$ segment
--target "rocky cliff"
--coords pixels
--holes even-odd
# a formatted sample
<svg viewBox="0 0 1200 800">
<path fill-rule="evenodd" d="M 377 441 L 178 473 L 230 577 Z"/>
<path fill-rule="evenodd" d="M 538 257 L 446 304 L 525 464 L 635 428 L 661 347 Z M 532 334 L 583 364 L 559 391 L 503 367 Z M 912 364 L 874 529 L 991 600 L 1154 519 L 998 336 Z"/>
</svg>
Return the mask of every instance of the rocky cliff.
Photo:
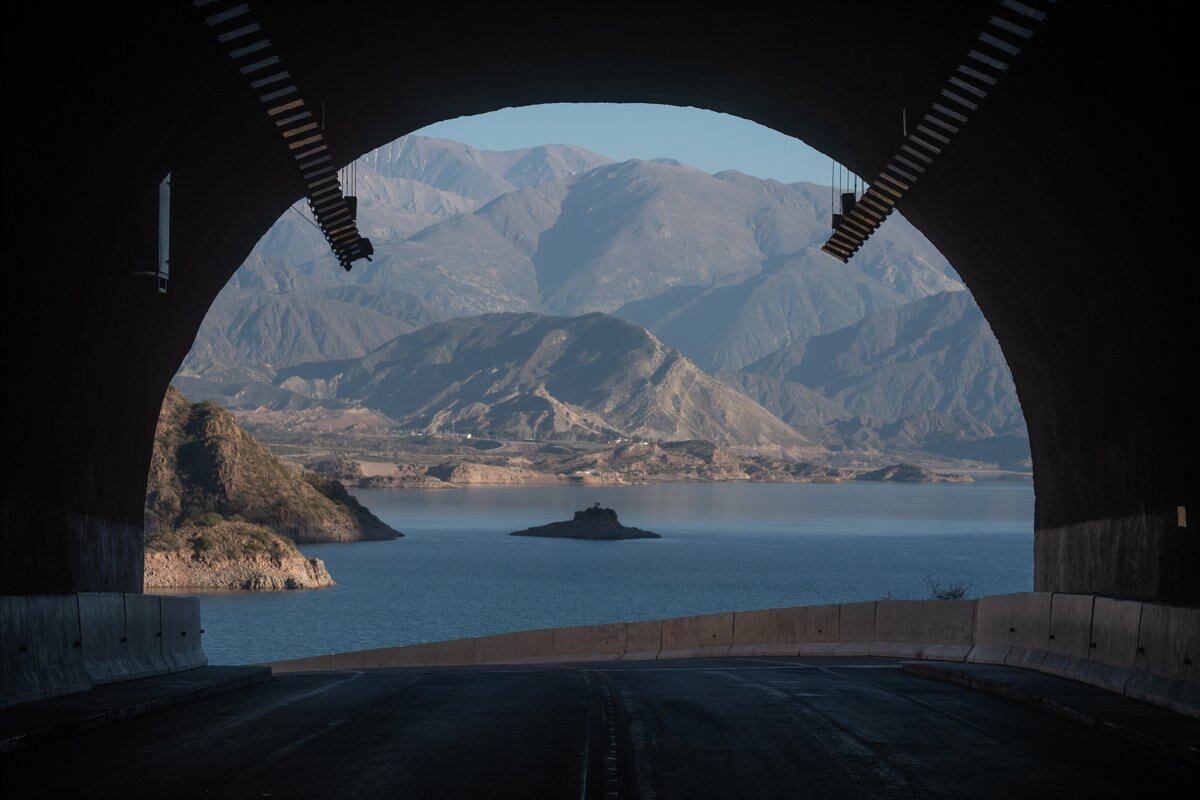
<svg viewBox="0 0 1200 800">
<path fill-rule="evenodd" d="M 237 425 L 230 413 L 208 403 L 192 404 L 172 386 L 164 398 L 151 461 L 146 500 L 146 587 L 151 588 L 201 588 L 252 589 L 307 588 L 333 583 L 321 560 L 304 558 L 295 547 L 295 542 L 326 542 L 392 539 L 403 535 L 391 529 L 350 496 L 341 483 L 284 463 Z"/>
<path fill-rule="evenodd" d="M 321 559 L 304 557 L 292 541 L 261 525 L 224 520 L 215 515 L 211 520 L 201 520 L 165 534 L 160 534 L 148 539 L 145 561 L 145 584 L 146 588 L 173 589 L 250 590 L 255 591 L 320 588 L 335 584 Z"/>
<path fill-rule="evenodd" d="M 165 397 L 156 434 L 147 489 L 146 528 L 148 537 L 184 526 L 209 513 L 264 526 L 297 542 L 328 542 L 393 539 L 400 536 L 349 495 L 341 484 L 282 461 L 238 425 L 229 413 L 210 403 L 190 404 L 177 389 L 170 388 Z"/>
</svg>

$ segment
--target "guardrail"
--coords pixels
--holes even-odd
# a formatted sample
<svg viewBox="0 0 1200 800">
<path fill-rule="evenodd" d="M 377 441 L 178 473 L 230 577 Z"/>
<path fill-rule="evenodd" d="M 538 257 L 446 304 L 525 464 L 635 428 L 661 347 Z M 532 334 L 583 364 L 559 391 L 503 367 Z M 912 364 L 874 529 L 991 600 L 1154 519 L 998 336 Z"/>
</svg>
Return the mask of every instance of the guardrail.
<svg viewBox="0 0 1200 800">
<path fill-rule="evenodd" d="M 95 686 L 181 671 L 205 665 L 207 660 L 202 650 L 199 603 L 197 598 L 117 593 L 82 593 L 65 595 L 29 596 L 0 596 L 0 708 L 67 693 L 87 690 Z"/>
<path fill-rule="evenodd" d="M 665 619 L 524 631 L 473 638 L 309 657 L 268 664 L 275 672 L 497 664 L 522 664 L 760 655 L 766 656 L 845 655 L 1007 664 L 1067 676 L 1200 718 L 1200 609 L 1167 606 L 1088 595 L 1023 593 L 968 600 L 890 600 L 719 613 Z"/>
</svg>

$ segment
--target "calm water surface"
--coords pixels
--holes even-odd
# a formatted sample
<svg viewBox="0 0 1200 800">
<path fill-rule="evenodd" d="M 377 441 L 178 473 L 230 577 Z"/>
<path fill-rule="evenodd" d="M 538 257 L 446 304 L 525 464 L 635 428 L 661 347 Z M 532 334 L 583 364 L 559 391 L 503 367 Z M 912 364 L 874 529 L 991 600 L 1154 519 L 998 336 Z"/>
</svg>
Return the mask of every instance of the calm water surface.
<svg viewBox="0 0 1200 800">
<path fill-rule="evenodd" d="M 969 582 L 971 596 L 1031 590 L 1033 489 L 1028 481 L 967 484 L 665 484 L 619 487 L 527 486 L 440 490 L 360 490 L 355 493 L 375 514 L 407 536 L 397 541 L 301 546 L 305 554 L 322 558 L 339 585 L 316 591 L 206 595 L 201 598 L 206 650 L 212 663 L 245 663 L 542 627 L 652 618 L 693 613 L 869 599 L 928 597 L 928 580 Z M 664 539 L 605 542 L 509 537 L 508 532 L 558 519 L 596 501 L 617 509 L 624 523 L 659 532 Z"/>
</svg>

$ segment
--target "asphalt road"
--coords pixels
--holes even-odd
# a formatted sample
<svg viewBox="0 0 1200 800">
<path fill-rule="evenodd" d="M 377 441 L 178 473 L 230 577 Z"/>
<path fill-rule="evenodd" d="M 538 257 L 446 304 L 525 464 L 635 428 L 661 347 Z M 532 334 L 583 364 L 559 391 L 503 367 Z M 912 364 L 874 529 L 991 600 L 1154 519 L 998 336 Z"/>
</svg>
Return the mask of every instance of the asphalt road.
<svg viewBox="0 0 1200 800">
<path fill-rule="evenodd" d="M 265 684 L 129 719 L 5 757 L 0 763 L 3 797 L 172 798 L 554 798 L 671 800 L 675 798 L 1135 798 L 1200 796 L 1200 767 L 993 696 L 904 674 L 898 662 L 875 659 L 728 658 L 685 661 L 533 667 L 491 667 L 329 672 L 281 676 Z"/>
</svg>

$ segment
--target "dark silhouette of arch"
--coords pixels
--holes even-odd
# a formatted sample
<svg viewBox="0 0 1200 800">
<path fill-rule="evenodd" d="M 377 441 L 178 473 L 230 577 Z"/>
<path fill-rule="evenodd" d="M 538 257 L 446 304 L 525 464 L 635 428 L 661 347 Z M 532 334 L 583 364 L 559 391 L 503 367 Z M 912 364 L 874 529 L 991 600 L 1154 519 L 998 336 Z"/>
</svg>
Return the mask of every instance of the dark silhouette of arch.
<svg viewBox="0 0 1200 800">
<path fill-rule="evenodd" d="M 213 298 L 269 225 L 304 191 L 286 154 L 189 3 L 145 3 L 117 13 L 108 8 L 24 6 L 5 32 L 11 139 L 5 149 L 7 267 L 5 461 L 0 591 L 11 593 L 141 589 L 141 520 L 146 471 L 159 401 Z M 1035 589 L 1094 592 L 1194 604 L 1200 601 L 1200 545 L 1193 529 L 1179 526 L 1179 508 L 1195 485 L 1190 294 L 1183 292 L 1188 202 L 1172 199 L 1166 179 L 1191 163 L 1191 135 L 1178 123 L 1176 82 L 1190 71 L 1182 32 L 1159 7 L 1071 3 L 1058 8 L 984 109 L 904 201 L 902 210 L 955 265 L 988 317 L 1009 361 L 1029 424 L 1036 482 Z M 335 158 L 341 163 L 431 122 L 513 105 L 568 101 L 648 102 L 699 106 L 748 118 L 803 140 L 863 175 L 875 175 L 900 142 L 900 110 L 927 107 L 997 4 L 979 1 L 764 4 L 382 4 L 363 2 L 254 4 L 309 99 L 324 102 Z M 173 173 L 175 219 L 170 292 L 130 273 L 153 263 L 156 189 L 166 171 Z"/>
</svg>

